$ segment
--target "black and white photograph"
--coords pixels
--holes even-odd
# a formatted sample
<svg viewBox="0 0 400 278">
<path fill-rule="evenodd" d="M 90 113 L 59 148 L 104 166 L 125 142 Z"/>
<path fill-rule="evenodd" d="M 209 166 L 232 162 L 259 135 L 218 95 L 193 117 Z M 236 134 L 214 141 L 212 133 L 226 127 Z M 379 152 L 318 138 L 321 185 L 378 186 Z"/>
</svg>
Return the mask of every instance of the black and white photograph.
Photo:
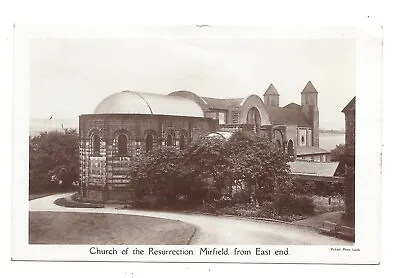
<svg viewBox="0 0 400 278">
<path fill-rule="evenodd" d="M 14 123 L 14 138 L 24 155 L 19 156 L 21 175 L 17 178 L 13 195 L 13 216 L 15 220 L 13 247 L 15 259 L 71 260 L 73 253 L 78 260 L 167 261 L 379 263 L 379 258 L 367 251 L 367 240 L 374 251 L 379 245 L 380 186 L 379 181 L 379 110 L 368 114 L 372 101 L 380 99 L 381 38 L 364 33 L 354 28 L 327 28 L 317 32 L 293 31 L 274 31 L 261 27 L 222 27 L 210 25 L 163 27 L 132 27 L 114 34 L 108 29 L 64 26 L 15 26 L 16 45 L 21 47 L 16 63 L 16 78 L 26 77 L 25 82 L 15 81 L 14 110 L 24 110 L 20 124 Z M 365 72 L 375 74 L 375 81 L 365 82 Z M 370 190 L 359 194 L 361 186 Z M 314 256 L 303 256 L 314 249 Z M 361 93 L 366 86 L 369 93 Z M 372 134 L 369 138 L 359 133 Z"/>
</svg>

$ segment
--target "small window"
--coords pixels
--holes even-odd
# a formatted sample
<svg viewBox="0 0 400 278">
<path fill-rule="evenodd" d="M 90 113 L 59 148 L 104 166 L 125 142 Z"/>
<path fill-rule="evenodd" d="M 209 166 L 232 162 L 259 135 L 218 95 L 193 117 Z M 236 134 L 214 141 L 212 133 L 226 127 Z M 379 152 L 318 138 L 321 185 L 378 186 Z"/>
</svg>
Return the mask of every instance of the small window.
<svg viewBox="0 0 400 278">
<path fill-rule="evenodd" d="M 238 124 L 239 122 L 239 113 L 238 111 L 234 111 L 233 113 L 232 111 L 232 123 L 234 124 Z"/>
<path fill-rule="evenodd" d="M 303 145 L 305 140 L 304 136 L 301 136 L 301 142 Z"/>
<path fill-rule="evenodd" d="M 223 112 L 219 112 L 218 116 L 219 124 L 225 124 L 225 113 Z"/>
<path fill-rule="evenodd" d="M 127 154 L 127 136 L 124 134 L 120 134 L 117 139 L 118 141 L 118 155 L 121 156 L 126 156 Z"/>
<path fill-rule="evenodd" d="M 180 145 L 179 143 L 180 149 L 181 150 L 183 150 L 185 147 L 185 136 L 183 135 L 180 136 L 180 142 L 179 140 Z"/>
<path fill-rule="evenodd" d="M 288 152 L 289 156 L 294 156 L 294 145 L 292 140 L 291 139 L 288 141 L 288 145 L 287 149 L 288 147 Z"/>
<path fill-rule="evenodd" d="M 146 136 L 146 152 L 150 151 L 153 147 L 153 136 L 150 134 Z"/>
<path fill-rule="evenodd" d="M 94 134 L 92 139 L 93 141 L 93 154 L 98 155 L 100 154 L 100 136 L 98 134 Z"/>
<path fill-rule="evenodd" d="M 170 133 L 167 137 L 167 146 L 172 146 L 173 144 L 173 137 Z"/>
</svg>

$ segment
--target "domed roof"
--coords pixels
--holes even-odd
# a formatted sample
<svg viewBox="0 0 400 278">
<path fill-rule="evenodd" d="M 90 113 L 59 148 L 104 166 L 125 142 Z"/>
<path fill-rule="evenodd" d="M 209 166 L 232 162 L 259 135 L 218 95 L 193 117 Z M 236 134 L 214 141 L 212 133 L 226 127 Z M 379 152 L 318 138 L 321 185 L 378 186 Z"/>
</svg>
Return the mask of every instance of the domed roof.
<svg viewBox="0 0 400 278">
<path fill-rule="evenodd" d="M 95 109 L 94 114 L 139 114 L 164 115 L 198 117 L 204 117 L 204 113 L 200 106 L 193 101 L 182 97 L 139 92 L 129 91 L 121 91 L 123 92 L 116 93 L 109 96 L 100 102 Z"/>
</svg>

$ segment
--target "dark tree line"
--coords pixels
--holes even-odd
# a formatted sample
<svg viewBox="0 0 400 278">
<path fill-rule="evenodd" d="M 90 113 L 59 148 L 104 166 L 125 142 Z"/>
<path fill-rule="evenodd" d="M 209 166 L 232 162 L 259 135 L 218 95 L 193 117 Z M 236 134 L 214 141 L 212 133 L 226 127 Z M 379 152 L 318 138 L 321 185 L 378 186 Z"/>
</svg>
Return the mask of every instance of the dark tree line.
<svg viewBox="0 0 400 278">
<path fill-rule="evenodd" d="M 136 196 L 136 201 L 140 202 L 148 196 L 153 196 L 165 205 L 171 205 L 181 198 L 195 202 L 209 201 L 220 198 L 225 194 L 231 195 L 234 183 L 250 195 L 249 200 L 256 204 L 261 204 L 274 192 L 277 186 L 285 182 L 290 182 L 289 175 L 288 156 L 273 145 L 266 137 L 251 133 L 235 132 L 229 140 L 212 137 L 203 137 L 191 143 L 187 149 L 181 151 L 173 147 L 163 147 L 155 149 L 134 161 L 132 175 L 132 186 Z"/>
<path fill-rule="evenodd" d="M 29 138 L 29 193 L 40 193 L 50 191 L 54 192 L 63 191 L 70 189 L 73 183 L 79 179 L 79 137 L 75 129 L 67 129 L 63 131 L 58 131 L 42 132 L 40 135 Z"/>
</svg>

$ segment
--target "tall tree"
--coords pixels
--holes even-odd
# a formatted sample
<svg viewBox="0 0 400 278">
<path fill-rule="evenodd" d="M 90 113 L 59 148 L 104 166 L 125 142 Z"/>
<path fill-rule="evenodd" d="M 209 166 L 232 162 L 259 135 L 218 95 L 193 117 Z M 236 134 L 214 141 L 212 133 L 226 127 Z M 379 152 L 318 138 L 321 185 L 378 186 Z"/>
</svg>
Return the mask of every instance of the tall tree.
<svg viewBox="0 0 400 278">
<path fill-rule="evenodd" d="M 39 135 L 34 137 L 30 137 L 29 144 L 29 150 L 30 192 L 38 192 L 48 190 L 54 191 L 63 190 L 71 186 L 73 182 L 79 180 L 79 137 L 75 129 L 67 129 L 62 132 L 58 131 L 44 132 Z"/>
<path fill-rule="evenodd" d="M 261 134 L 247 133 L 237 132 L 231 137 L 227 143 L 227 148 L 226 152 L 232 161 L 232 165 L 229 170 L 235 180 L 244 180 L 247 186 L 253 189 L 253 200 L 260 202 L 264 201 L 267 195 L 273 192 L 277 184 L 281 182 L 287 178 L 289 171 L 288 161 L 289 157 L 279 149 L 275 148 L 268 138 Z"/>
<path fill-rule="evenodd" d="M 218 190 L 225 186 L 225 182 L 227 175 L 227 171 L 232 163 L 228 156 L 226 154 L 226 142 L 222 139 L 214 137 L 203 137 L 191 143 L 191 144 L 184 152 L 184 165 L 190 165 L 194 175 L 201 179 L 211 177 L 213 181 L 213 184 Z"/>
</svg>

